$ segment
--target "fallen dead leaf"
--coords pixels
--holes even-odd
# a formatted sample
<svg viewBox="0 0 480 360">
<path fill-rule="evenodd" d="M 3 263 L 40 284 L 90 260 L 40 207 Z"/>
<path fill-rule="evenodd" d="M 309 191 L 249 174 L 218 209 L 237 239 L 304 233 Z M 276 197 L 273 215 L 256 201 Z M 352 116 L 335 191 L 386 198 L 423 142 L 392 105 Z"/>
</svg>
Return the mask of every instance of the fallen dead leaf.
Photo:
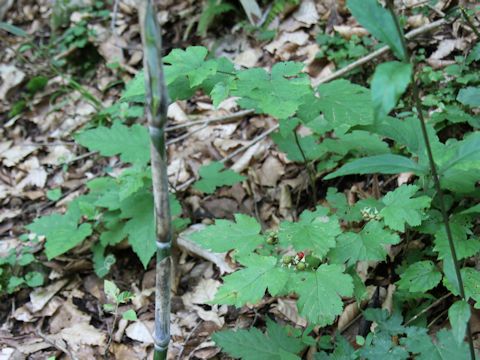
<svg viewBox="0 0 480 360">
<path fill-rule="evenodd" d="M 10 167 L 14 166 L 21 160 L 33 152 L 38 149 L 38 146 L 32 145 L 24 145 L 20 144 L 16 145 L 1 153 L 0 154 L 0 158 L 3 158 L 3 163 L 6 167 Z"/>
<path fill-rule="evenodd" d="M 136 321 L 127 327 L 125 333 L 130 339 L 135 340 L 141 342 L 145 344 L 154 344 L 154 321 Z"/>
<path fill-rule="evenodd" d="M 25 77 L 25 73 L 13 65 L 9 64 L 0 64 L 0 76 L 1 80 L 0 91 L 0 99 L 6 99 L 8 92 L 18 86 L 23 81 Z"/>
<path fill-rule="evenodd" d="M 293 18 L 300 22 L 301 22 L 309 26 L 316 24 L 319 20 L 319 15 L 316 8 L 315 4 L 313 0 L 306 0 L 301 2 L 300 6 L 293 14 Z"/>
<path fill-rule="evenodd" d="M 50 299 L 68 283 L 68 279 L 63 279 L 53 283 L 46 287 L 38 288 L 34 289 L 30 294 L 30 302 L 26 304 L 27 308 L 33 313 L 34 313 L 43 309 Z"/>
<path fill-rule="evenodd" d="M 57 335 L 65 341 L 67 342 L 70 347 L 74 350 L 78 350 L 81 345 L 98 346 L 104 345 L 106 340 L 106 335 L 91 325 L 85 322 L 75 324 L 70 327 L 64 329 Z"/>
</svg>

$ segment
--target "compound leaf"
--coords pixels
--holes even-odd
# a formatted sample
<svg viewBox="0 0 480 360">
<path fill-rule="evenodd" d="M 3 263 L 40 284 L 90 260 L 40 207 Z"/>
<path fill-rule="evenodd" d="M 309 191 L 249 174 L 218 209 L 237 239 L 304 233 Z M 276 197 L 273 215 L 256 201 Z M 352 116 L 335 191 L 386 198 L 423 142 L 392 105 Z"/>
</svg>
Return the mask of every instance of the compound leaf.
<svg viewBox="0 0 480 360">
<path fill-rule="evenodd" d="M 416 226 L 420 225 L 422 220 L 425 209 L 429 207 L 431 200 L 428 196 L 423 196 L 412 198 L 414 194 L 419 190 L 418 186 L 412 185 L 403 185 L 393 191 L 388 192 L 382 200 L 385 206 L 380 212 L 380 214 L 384 219 L 386 225 L 392 229 L 403 232 L 405 228 L 405 222 L 411 226 Z"/>
<path fill-rule="evenodd" d="M 343 307 L 342 296 L 352 296 L 353 292 L 353 282 L 351 277 L 343 272 L 343 266 L 334 264 L 333 265 L 323 264 L 314 272 L 306 272 L 296 273 L 296 279 L 290 282 L 293 291 L 297 293 L 299 297 L 297 304 L 301 315 L 313 323 L 322 326 L 328 325 L 333 323 L 337 315 L 341 314 Z"/>
<path fill-rule="evenodd" d="M 295 113 L 301 104 L 304 96 L 308 95 L 312 90 L 308 78 L 300 74 L 303 64 L 290 62 L 283 62 L 274 65 L 270 75 L 264 69 L 258 68 L 250 69 L 240 72 L 238 75 L 236 87 L 232 91 L 232 95 L 241 97 L 237 102 L 244 108 L 254 108 L 257 112 L 270 114 L 274 117 L 281 119 L 287 118 Z"/>
<path fill-rule="evenodd" d="M 194 188 L 208 194 L 213 193 L 217 187 L 228 185 L 233 185 L 245 179 L 245 177 L 236 173 L 232 170 L 228 169 L 224 170 L 224 165 L 219 162 L 213 162 L 209 164 L 202 166 L 199 170 L 199 174 L 201 178 L 194 184 Z"/>
<path fill-rule="evenodd" d="M 323 258 L 331 248 L 335 246 L 335 237 L 342 233 L 336 217 L 331 217 L 325 216 L 328 210 L 319 206 L 315 212 L 305 211 L 301 214 L 299 222 L 292 222 L 286 221 L 281 223 L 279 231 L 279 243 L 285 247 L 292 246 L 295 250 L 300 251 L 309 250 L 313 252 L 315 256 Z"/>
<path fill-rule="evenodd" d="M 410 292 L 425 292 L 433 288 L 438 285 L 442 278 L 442 274 L 441 273 L 432 261 L 419 261 L 409 266 L 405 272 L 401 274 L 401 278 L 397 283 L 400 289 L 404 289 Z"/>
<path fill-rule="evenodd" d="M 192 88 L 199 85 L 208 77 L 215 74 L 217 70 L 217 62 L 213 60 L 204 61 L 209 51 L 205 47 L 199 46 L 191 46 L 185 50 L 177 49 L 173 49 L 168 56 L 164 57 L 164 62 L 171 65 L 165 66 L 165 76 L 167 85 L 169 85 L 179 78 L 187 77 Z"/>
<path fill-rule="evenodd" d="M 382 223 L 377 221 L 370 221 L 359 233 L 349 232 L 345 232 L 338 237 L 338 242 L 335 248 L 330 251 L 329 256 L 334 262 L 341 263 L 346 262 L 351 266 L 360 260 L 376 260 L 380 261 L 385 259 L 387 253 L 385 249 L 385 245 L 392 244 L 396 244 L 400 242 L 400 237 L 396 234 L 384 229 Z"/>
<path fill-rule="evenodd" d="M 240 307 L 248 303 L 254 304 L 261 300 L 265 294 L 267 288 L 272 295 L 276 295 L 283 290 L 289 278 L 288 272 L 284 269 L 277 266 L 277 260 L 275 257 L 250 254 L 251 255 L 240 258 L 239 261 L 245 268 L 224 277 L 224 283 L 219 289 L 212 302 L 219 304 L 226 304 Z"/>
<path fill-rule="evenodd" d="M 287 328 L 282 327 L 270 320 L 267 320 L 267 332 L 264 334 L 256 328 L 252 328 L 248 330 L 241 329 L 236 331 L 230 330 L 218 332 L 212 336 L 213 340 L 226 352 L 233 357 L 241 358 L 245 360 L 296 360 L 301 358 L 297 355 L 305 346 L 299 338 L 290 333 Z"/>
<path fill-rule="evenodd" d="M 119 154 L 122 161 L 138 165 L 143 165 L 147 164 L 150 158 L 150 142 L 147 130 L 143 126 L 136 124 L 130 127 L 124 125 L 119 122 L 115 122 L 111 128 L 100 126 L 96 128 L 84 131 L 75 136 L 76 141 L 90 150 L 99 151 L 102 156 L 111 156 Z"/>
<path fill-rule="evenodd" d="M 81 243 L 93 232 L 90 224 L 85 223 L 78 226 L 79 217 L 67 212 L 65 215 L 53 214 L 36 219 L 34 222 L 26 227 L 30 231 L 38 235 L 44 236 L 46 237 L 45 250 L 48 260 L 50 260 L 68 251 Z"/>
<path fill-rule="evenodd" d="M 128 219 L 123 228 L 118 230 L 121 233 L 115 238 L 118 239 L 124 234 L 128 234 L 128 241 L 146 269 L 148 263 L 156 251 L 155 219 L 154 215 L 153 196 L 147 189 L 138 192 L 124 200 L 121 205 L 121 218 Z"/>
<path fill-rule="evenodd" d="M 217 219 L 215 225 L 211 225 L 200 231 L 194 233 L 189 237 L 201 246 L 214 252 L 220 253 L 235 249 L 237 256 L 247 255 L 263 242 L 263 237 L 260 235 L 261 227 L 255 219 L 246 215 L 235 214 L 235 222 L 227 220 Z"/>
</svg>

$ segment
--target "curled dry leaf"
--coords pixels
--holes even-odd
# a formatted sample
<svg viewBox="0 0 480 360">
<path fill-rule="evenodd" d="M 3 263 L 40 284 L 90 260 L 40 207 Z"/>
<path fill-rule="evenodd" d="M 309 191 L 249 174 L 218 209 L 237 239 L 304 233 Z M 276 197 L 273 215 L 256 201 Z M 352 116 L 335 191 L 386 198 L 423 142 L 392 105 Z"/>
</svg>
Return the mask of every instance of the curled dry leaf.
<svg viewBox="0 0 480 360">
<path fill-rule="evenodd" d="M 26 305 L 29 310 L 34 313 L 43 309 L 48 302 L 52 299 L 55 294 L 59 291 L 68 283 L 68 279 L 62 279 L 55 282 L 45 287 L 37 288 L 30 293 L 30 302 Z"/>
<path fill-rule="evenodd" d="M 0 64 L 0 76 L 1 80 L 0 91 L 0 99 L 5 99 L 10 91 L 19 85 L 25 78 L 25 73 L 13 65 L 9 64 Z"/>
<path fill-rule="evenodd" d="M 355 302 L 345 306 L 344 310 L 340 316 L 338 320 L 338 323 L 337 328 L 339 332 L 343 331 L 346 327 L 348 325 L 353 321 L 360 312 L 359 304 Z"/>
<path fill-rule="evenodd" d="M 180 249 L 194 255 L 198 256 L 214 263 L 219 269 L 222 274 L 226 273 L 230 273 L 234 271 L 233 267 L 230 266 L 225 259 L 226 254 L 213 253 L 206 250 L 202 248 L 198 245 L 189 239 L 189 237 L 193 232 L 197 232 L 206 226 L 202 224 L 197 224 L 190 227 L 179 235 L 176 240 L 176 244 L 180 247 Z"/>
<path fill-rule="evenodd" d="M 353 36 L 363 37 L 369 34 L 367 30 L 362 27 L 356 26 L 341 25 L 337 25 L 333 27 L 335 28 L 334 29 L 339 35 L 348 40 L 349 39 Z"/>
<path fill-rule="evenodd" d="M 279 298 L 277 301 L 277 305 L 273 308 L 272 312 L 281 315 L 298 326 L 305 327 L 307 326 L 307 322 L 305 318 L 301 317 L 298 312 L 298 307 L 297 309 L 296 301 L 292 299 L 285 299 Z"/>
<path fill-rule="evenodd" d="M 319 20 L 319 15 L 316 8 L 315 2 L 312 0 L 306 0 L 301 2 L 300 6 L 293 14 L 293 18 L 300 22 L 304 23 L 306 25 L 310 26 L 316 24 Z"/>
<path fill-rule="evenodd" d="M 153 344 L 154 340 L 154 321 L 137 321 L 129 325 L 126 329 L 126 334 L 130 339 L 135 340 L 141 342 L 145 344 Z"/>
</svg>

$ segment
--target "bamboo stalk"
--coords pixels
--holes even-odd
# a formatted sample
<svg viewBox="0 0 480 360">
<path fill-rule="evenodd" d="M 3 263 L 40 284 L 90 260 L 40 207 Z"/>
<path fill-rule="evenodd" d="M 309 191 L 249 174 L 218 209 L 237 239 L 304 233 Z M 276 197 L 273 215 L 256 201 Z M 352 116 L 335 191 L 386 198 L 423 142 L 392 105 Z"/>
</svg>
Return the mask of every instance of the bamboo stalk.
<svg viewBox="0 0 480 360">
<path fill-rule="evenodd" d="M 161 53 L 162 44 L 160 28 L 156 18 L 156 14 L 151 0 L 140 0 L 138 7 L 140 25 L 144 54 L 144 61 L 146 96 L 146 108 L 151 144 L 151 161 L 156 229 L 156 243 L 157 247 L 155 313 L 154 360 L 166 359 L 170 335 L 170 277 L 172 264 L 171 255 L 171 241 L 172 235 L 168 188 L 166 148 L 165 139 L 165 128 L 169 101 L 164 76 Z"/>
</svg>

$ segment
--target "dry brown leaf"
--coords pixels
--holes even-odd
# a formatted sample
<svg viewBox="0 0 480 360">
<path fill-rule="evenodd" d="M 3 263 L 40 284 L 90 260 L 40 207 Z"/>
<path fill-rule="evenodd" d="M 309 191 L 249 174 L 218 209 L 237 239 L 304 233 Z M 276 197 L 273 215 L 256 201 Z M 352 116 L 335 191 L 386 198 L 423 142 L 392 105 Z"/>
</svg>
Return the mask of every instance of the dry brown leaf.
<svg viewBox="0 0 480 360">
<path fill-rule="evenodd" d="M 183 302 L 186 307 L 191 307 L 195 304 L 205 304 L 212 300 L 218 288 L 221 284 L 218 280 L 202 278 L 192 291 L 187 292 L 182 296 Z"/>
<path fill-rule="evenodd" d="M 30 302 L 26 305 L 29 310 L 34 313 L 43 309 L 48 302 L 52 299 L 55 294 L 59 291 L 68 283 L 68 279 L 62 279 L 51 284 L 46 287 L 37 288 L 33 290 L 30 294 Z"/>
<path fill-rule="evenodd" d="M 13 65 L 9 64 L 0 64 L 0 76 L 1 80 L 0 89 L 0 99 L 5 100 L 10 90 L 12 90 L 20 84 L 25 78 L 25 73 Z"/>
<path fill-rule="evenodd" d="M 125 331 L 126 335 L 133 340 L 141 342 L 145 344 L 154 344 L 154 321 L 136 321 L 128 326 Z"/>
<path fill-rule="evenodd" d="M 71 348 L 75 351 L 77 351 L 81 345 L 98 346 L 104 345 L 106 340 L 106 335 L 91 325 L 86 322 L 77 323 L 67 328 L 65 328 L 58 334 L 54 337 L 59 337 L 66 341 Z"/>
<path fill-rule="evenodd" d="M 217 266 L 222 274 L 226 273 L 230 273 L 235 270 L 226 262 L 225 258 L 225 254 L 213 253 L 206 250 L 202 248 L 188 238 L 194 232 L 200 231 L 206 227 L 202 224 L 196 224 L 191 226 L 186 230 L 184 232 L 180 233 L 176 240 L 176 244 L 183 250 L 187 252 L 198 256 L 210 261 Z"/>
<path fill-rule="evenodd" d="M 316 24 L 319 20 L 319 15 L 316 8 L 315 4 L 313 0 L 306 0 L 301 2 L 300 7 L 293 13 L 293 17 L 298 21 L 303 23 L 309 26 Z"/>
<path fill-rule="evenodd" d="M 16 145 L 1 153 L 0 154 L 0 158 L 3 158 L 3 164 L 7 167 L 12 167 L 16 165 L 20 161 L 27 156 L 39 148 L 34 145 L 24 145 L 20 144 Z"/>
<path fill-rule="evenodd" d="M 308 40 L 309 36 L 306 32 L 302 31 L 297 31 L 295 32 L 286 32 L 282 33 L 278 39 L 265 46 L 265 49 L 272 54 L 279 49 L 285 45 L 285 44 L 290 43 L 300 46 L 305 45 Z"/>
<path fill-rule="evenodd" d="M 296 303 L 296 300 L 290 299 L 285 299 L 279 298 L 276 305 L 274 307 L 272 312 L 282 315 L 287 319 L 297 325 L 303 327 L 307 327 L 307 320 L 299 315 L 298 310 Z"/>
<path fill-rule="evenodd" d="M 367 30 L 362 27 L 345 25 L 336 25 L 335 27 L 334 25 L 334 30 L 342 37 L 348 40 L 349 39 L 353 36 L 355 35 L 359 37 L 361 37 L 365 36 L 369 34 Z"/>
<path fill-rule="evenodd" d="M 278 160 L 278 158 L 274 156 L 268 156 L 262 165 L 262 167 L 257 171 L 259 182 L 260 180 L 260 185 L 265 186 L 276 186 L 278 181 L 285 173 L 284 164 Z"/>
<path fill-rule="evenodd" d="M 343 311 L 338 320 L 337 330 L 341 332 L 345 327 L 353 321 L 360 312 L 360 308 L 356 302 L 346 305 Z"/>
<path fill-rule="evenodd" d="M 235 64 L 246 68 L 250 68 L 255 66 L 256 64 L 257 66 L 258 61 L 263 54 L 262 49 L 251 48 L 242 52 L 235 57 L 234 62 Z"/>
</svg>

